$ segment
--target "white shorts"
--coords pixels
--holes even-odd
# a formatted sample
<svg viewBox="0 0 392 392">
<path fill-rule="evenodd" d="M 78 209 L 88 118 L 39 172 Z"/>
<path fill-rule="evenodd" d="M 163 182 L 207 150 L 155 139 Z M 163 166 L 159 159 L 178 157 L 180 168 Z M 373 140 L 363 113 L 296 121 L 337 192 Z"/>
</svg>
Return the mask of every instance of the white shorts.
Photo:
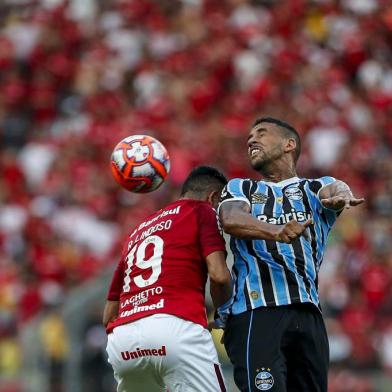
<svg viewBox="0 0 392 392">
<path fill-rule="evenodd" d="M 157 391 L 182 392 L 221 392 L 226 390 L 217 355 L 210 333 L 200 325 L 166 314 L 159 314 L 140 319 L 134 322 L 117 327 L 108 336 L 107 352 L 109 357 L 108 361 L 112 365 L 115 378 L 118 384 L 117 392 L 153 392 Z"/>
</svg>

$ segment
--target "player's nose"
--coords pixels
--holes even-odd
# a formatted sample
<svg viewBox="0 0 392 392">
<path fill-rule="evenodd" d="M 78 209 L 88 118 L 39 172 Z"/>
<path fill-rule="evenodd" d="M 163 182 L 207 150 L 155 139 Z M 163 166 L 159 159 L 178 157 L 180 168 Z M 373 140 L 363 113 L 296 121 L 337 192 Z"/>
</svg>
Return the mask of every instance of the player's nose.
<svg viewBox="0 0 392 392">
<path fill-rule="evenodd" d="M 254 135 L 250 135 L 248 139 L 247 144 L 249 148 L 256 144 L 255 138 Z"/>
</svg>

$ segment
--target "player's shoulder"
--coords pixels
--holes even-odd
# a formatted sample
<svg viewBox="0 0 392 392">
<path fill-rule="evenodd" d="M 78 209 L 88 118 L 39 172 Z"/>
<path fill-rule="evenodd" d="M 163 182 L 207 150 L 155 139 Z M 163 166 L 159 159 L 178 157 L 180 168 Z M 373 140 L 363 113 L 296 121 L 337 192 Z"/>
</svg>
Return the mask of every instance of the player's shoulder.
<svg viewBox="0 0 392 392">
<path fill-rule="evenodd" d="M 308 183 L 309 189 L 313 192 L 317 194 L 322 188 L 336 181 L 335 177 L 329 176 L 321 176 L 323 177 L 313 178 L 306 178 L 300 179 L 303 181 Z"/>
<path fill-rule="evenodd" d="M 130 233 L 130 238 L 138 231 L 142 229 L 146 228 L 164 218 L 169 215 L 178 215 L 181 213 L 182 205 L 181 200 L 177 200 L 168 204 L 155 212 L 148 215 L 135 226 Z"/>
<path fill-rule="evenodd" d="M 249 204 L 251 195 L 253 193 L 258 189 L 258 182 L 249 178 L 232 178 L 228 183 L 222 191 L 221 196 L 221 204 L 224 202 L 228 202 L 234 200 L 239 201 L 243 201 Z"/>
<path fill-rule="evenodd" d="M 215 213 L 215 209 L 213 207 L 209 202 L 201 200 L 189 200 L 188 204 L 190 208 L 192 208 L 197 214 L 204 213 Z"/>
<path fill-rule="evenodd" d="M 210 203 L 206 201 L 194 199 L 179 199 L 177 203 L 175 204 L 177 209 L 178 208 L 179 208 L 179 212 L 193 212 L 197 214 L 201 211 L 213 212 L 215 211 Z"/>
<path fill-rule="evenodd" d="M 233 178 L 228 181 L 227 186 L 240 185 L 246 182 L 250 181 L 250 179 L 248 178 Z"/>
<path fill-rule="evenodd" d="M 187 214 L 189 219 L 194 222 L 195 226 L 194 225 L 195 230 L 200 224 L 206 224 L 209 222 L 215 221 L 217 218 L 217 212 L 209 202 L 200 200 L 188 199 L 183 199 L 187 201 L 181 204 L 185 207 L 183 211 Z M 189 217 L 193 216 L 193 218 Z"/>
<path fill-rule="evenodd" d="M 179 213 L 181 210 L 182 201 L 181 199 L 170 202 L 163 207 L 157 210 L 156 211 L 145 218 L 144 221 L 148 221 L 157 217 L 164 216 L 171 213 Z"/>
<path fill-rule="evenodd" d="M 238 190 L 242 190 L 249 188 L 254 184 L 257 184 L 258 181 L 248 178 L 234 178 L 229 180 L 227 184 L 225 189 L 229 190 L 227 191 L 234 190 L 232 191 Z"/>
</svg>

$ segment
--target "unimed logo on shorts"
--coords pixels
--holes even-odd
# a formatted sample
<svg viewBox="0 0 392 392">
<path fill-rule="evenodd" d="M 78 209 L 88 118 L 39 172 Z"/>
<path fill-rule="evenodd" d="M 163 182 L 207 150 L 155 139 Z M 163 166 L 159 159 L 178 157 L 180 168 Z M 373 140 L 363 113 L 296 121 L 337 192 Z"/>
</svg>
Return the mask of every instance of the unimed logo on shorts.
<svg viewBox="0 0 392 392">
<path fill-rule="evenodd" d="M 140 357 L 151 356 L 166 356 L 166 348 L 167 347 L 163 346 L 159 349 L 142 349 L 136 348 L 136 351 L 127 351 L 121 352 L 121 357 L 122 355 L 123 360 L 127 361 L 131 359 L 135 359 Z"/>
</svg>

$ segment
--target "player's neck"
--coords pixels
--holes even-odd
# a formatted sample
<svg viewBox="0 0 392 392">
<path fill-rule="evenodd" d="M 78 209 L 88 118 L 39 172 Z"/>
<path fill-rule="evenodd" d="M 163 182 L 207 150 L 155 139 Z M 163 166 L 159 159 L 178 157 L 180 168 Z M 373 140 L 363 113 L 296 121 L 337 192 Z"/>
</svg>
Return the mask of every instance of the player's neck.
<svg viewBox="0 0 392 392">
<path fill-rule="evenodd" d="M 186 199 L 191 200 L 193 200 L 206 201 L 204 197 L 198 193 L 192 192 L 188 192 L 183 195 L 181 195 L 179 199 L 182 200 Z"/>
<path fill-rule="evenodd" d="M 260 173 L 265 181 L 277 183 L 290 178 L 298 176 L 297 175 L 296 169 L 294 164 L 289 164 L 284 161 L 275 161 L 270 164 L 263 167 L 260 171 Z"/>
</svg>

